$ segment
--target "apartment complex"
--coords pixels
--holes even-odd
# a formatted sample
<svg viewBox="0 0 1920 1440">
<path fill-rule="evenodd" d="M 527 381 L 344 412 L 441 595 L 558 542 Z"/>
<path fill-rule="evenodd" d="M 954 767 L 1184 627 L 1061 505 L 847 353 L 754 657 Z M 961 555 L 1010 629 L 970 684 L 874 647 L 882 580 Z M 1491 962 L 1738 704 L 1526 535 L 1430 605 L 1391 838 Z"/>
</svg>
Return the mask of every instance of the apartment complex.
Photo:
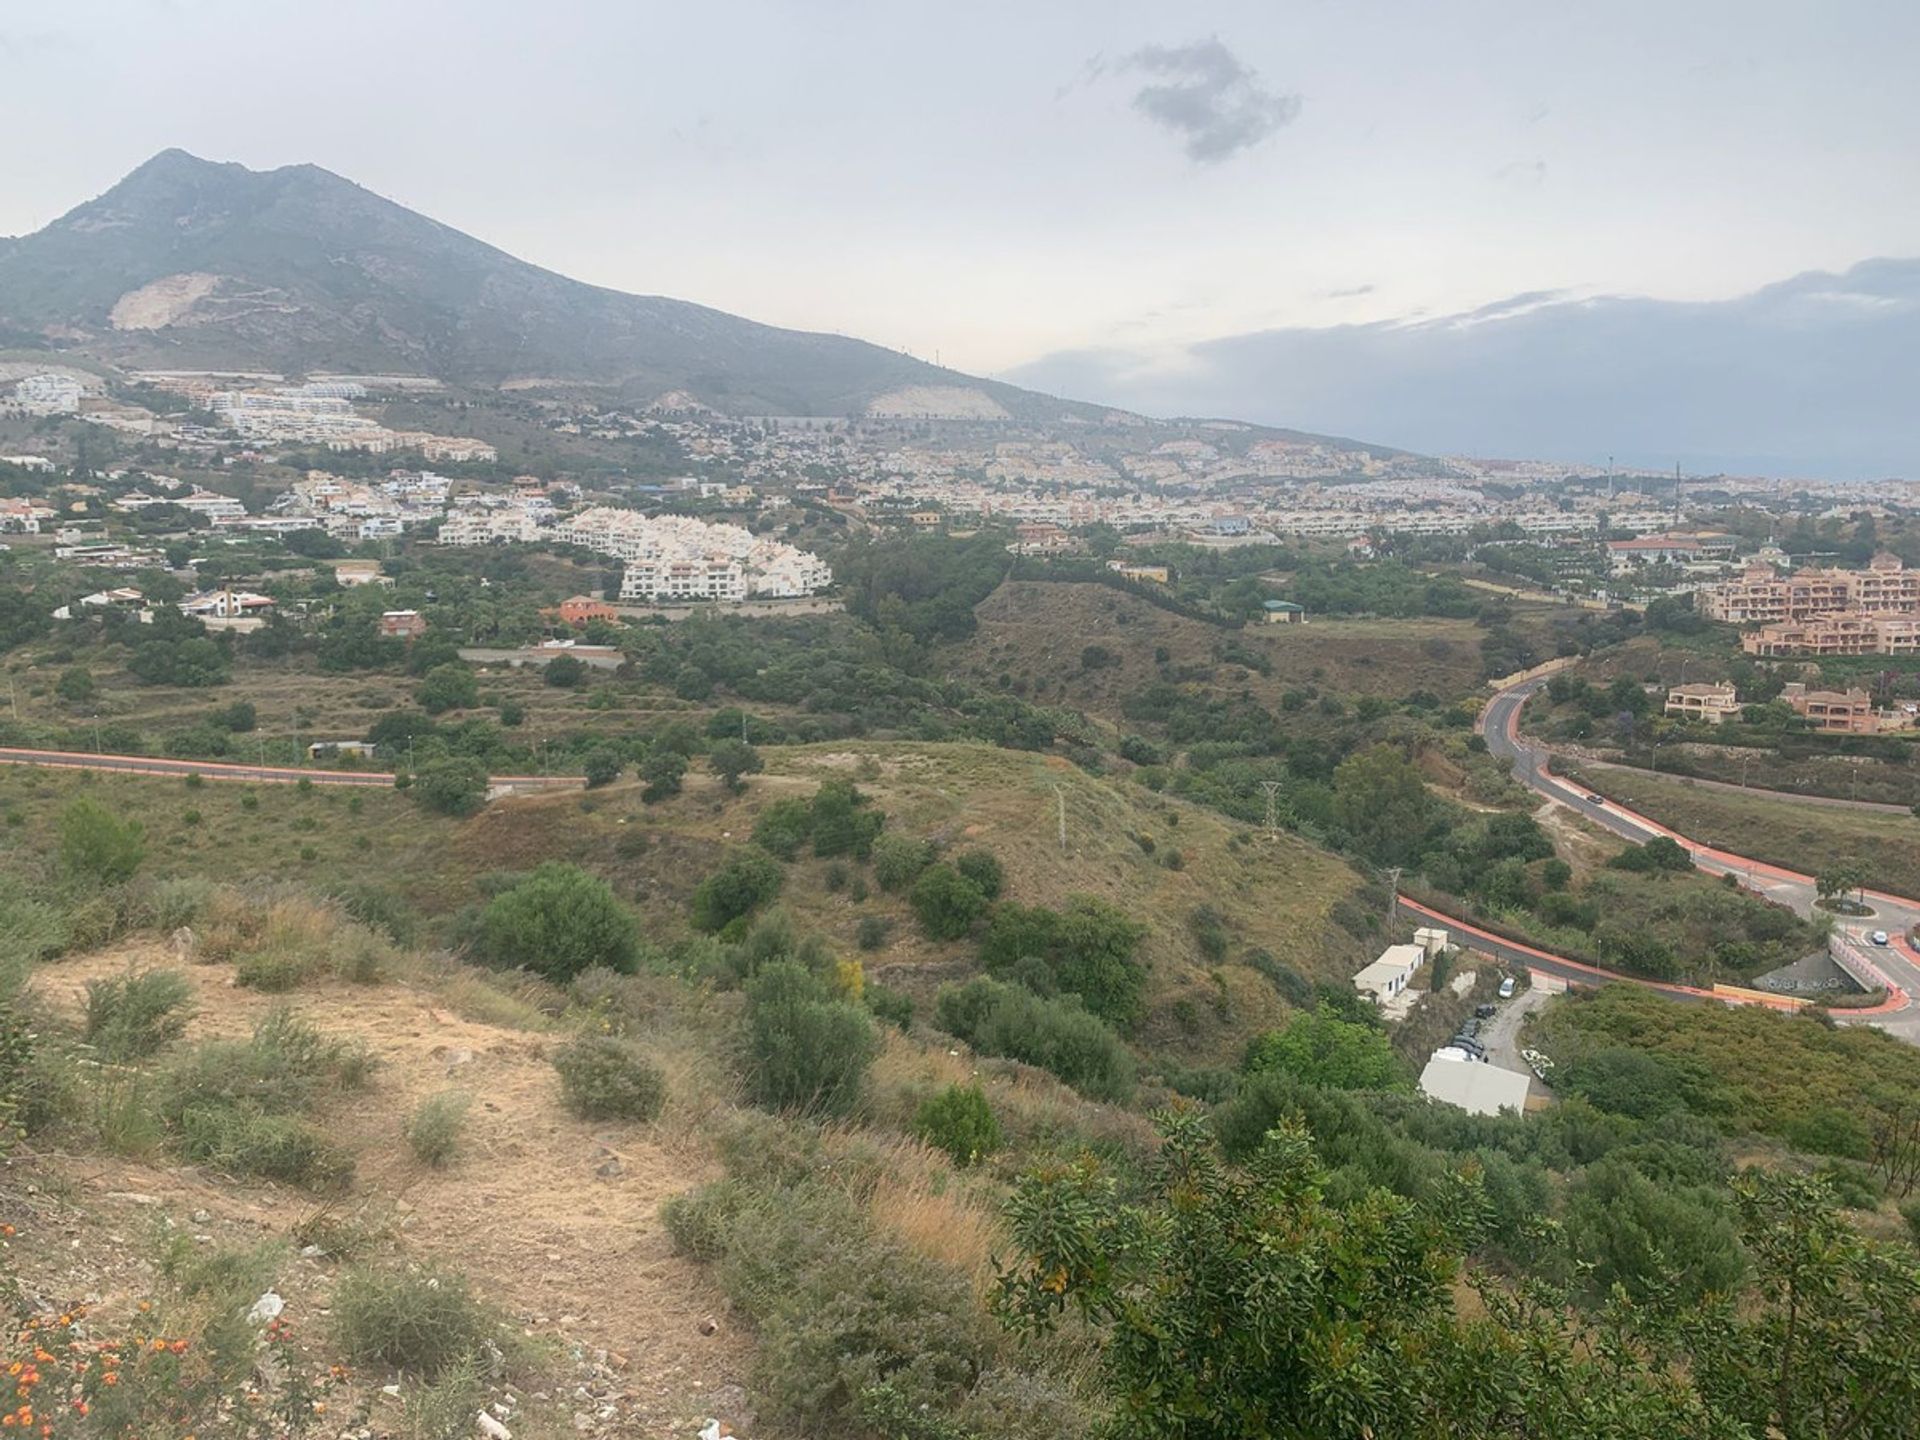
<svg viewBox="0 0 1920 1440">
<path fill-rule="evenodd" d="M 1700 590 L 1696 603 L 1707 618 L 1731 624 L 1769 624 L 1848 612 L 1865 615 L 1920 612 L 1920 571 L 1907 571 L 1897 556 L 1877 555 L 1864 570 L 1807 569 L 1782 577 L 1763 567 L 1755 567 L 1739 579 Z"/>
<path fill-rule="evenodd" d="M 647 516 L 631 511 L 595 506 L 556 525 L 551 533 L 556 541 L 574 544 L 622 560 L 624 568 L 620 599 L 629 601 L 744 600 L 750 597 L 787 598 L 812 594 L 832 584 L 831 568 L 817 556 L 791 545 L 754 535 L 742 526 L 709 523 L 683 516 Z"/>
<path fill-rule="evenodd" d="M 1720 532 L 1668 532 L 1606 542 L 1611 572 L 1618 575 L 1655 564 L 1685 565 L 1729 562 L 1733 557 L 1736 546 L 1736 537 Z"/>
<path fill-rule="evenodd" d="M 1740 713 L 1735 686 L 1730 682 L 1684 684 L 1671 688 L 1666 697 L 1664 713 L 1670 716 L 1717 725 Z"/>
<path fill-rule="evenodd" d="M 1797 714 L 1805 717 L 1813 729 L 1826 733 L 1867 734 L 1910 728 L 1914 722 L 1913 706 L 1909 705 L 1898 709 L 1877 710 L 1869 692 L 1857 689 L 1844 691 L 1810 690 L 1802 683 L 1786 685 L 1780 698 Z"/>
<path fill-rule="evenodd" d="M 1920 655 L 1920 612 L 1901 614 L 1866 614 L 1848 612 L 1764 625 L 1742 637 L 1742 649 L 1749 655 L 1762 657 L 1884 655 Z"/>
</svg>

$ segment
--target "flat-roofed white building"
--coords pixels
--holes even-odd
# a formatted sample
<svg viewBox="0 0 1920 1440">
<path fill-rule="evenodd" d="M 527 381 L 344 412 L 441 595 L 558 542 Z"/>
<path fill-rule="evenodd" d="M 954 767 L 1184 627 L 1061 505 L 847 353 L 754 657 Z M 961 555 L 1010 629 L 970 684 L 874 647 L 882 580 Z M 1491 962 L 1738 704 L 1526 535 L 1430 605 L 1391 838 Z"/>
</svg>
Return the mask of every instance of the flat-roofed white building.
<svg viewBox="0 0 1920 1440">
<path fill-rule="evenodd" d="M 1465 1050 L 1447 1047 L 1435 1052 L 1420 1075 L 1419 1088 L 1429 1097 L 1480 1115 L 1495 1115 L 1506 1109 L 1524 1115 L 1529 1088 L 1529 1076 L 1473 1059 Z"/>
</svg>

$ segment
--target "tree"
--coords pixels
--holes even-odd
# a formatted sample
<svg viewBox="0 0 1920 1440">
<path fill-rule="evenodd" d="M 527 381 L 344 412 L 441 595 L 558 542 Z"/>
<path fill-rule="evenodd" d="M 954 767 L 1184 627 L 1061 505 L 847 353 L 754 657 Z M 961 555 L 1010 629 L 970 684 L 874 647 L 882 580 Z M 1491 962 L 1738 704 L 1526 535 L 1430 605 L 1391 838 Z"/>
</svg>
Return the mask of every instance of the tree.
<svg viewBox="0 0 1920 1440">
<path fill-rule="evenodd" d="M 624 768 L 624 760 L 619 751 L 610 746 L 602 745 L 588 752 L 583 762 L 583 772 L 587 788 L 595 788 L 609 784 L 618 779 Z"/>
<path fill-rule="evenodd" d="M 1815 882 L 1818 895 L 1824 900 L 1833 900 L 1859 890 L 1864 886 L 1866 878 L 1863 867 L 1853 862 L 1834 863 L 1816 875 Z"/>
<path fill-rule="evenodd" d="M 933 862 L 934 852 L 932 843 L 918 837 L 896 834 L 884 834 L 874 842 L 872 858 L 874 876 L 881 889 L 889 893 L 897 893 L 908 889 Z"/>
<path fill-rule="evenodd" d="M 58 698 L 69 703 L 81 703 L 92 699 L 97 692 L 97 686 L 90 670 L 83 666 L 73 666 L 63 671 L 55 687 Z"/>
<path fill-rule="evenodd" d="M 1317 1010 L 1296 1014 L 1283 1030 L 1266 1032 L 1250 1044 L 1243 1067 L 1250 1075 L 1272 1070 L 1283 1072 L 1306 1084 L 1328 1089 L 1351 1090 L 1405 1090 L 1411 1087 L 1386 1035 L 1376 1028 L 1343 1020 L 1329 1013 Z"/>
<path fill-rule="evenodd" d="M 541 864 L 528 878 L 493 898 L 483 915 L 481 930 L 483 951 L 493 963 L 525 969 L 562 983 L 590 968 L 601 967 L 629 973 L 637 963 L 639 931 L 634 914 L 617 900 L 606 882 L 573 865 L 552 860 Z"/>
<path fill-rule="evenodd" d="M 1004 869 L 997 857 L 985 849 L 975 849 L 961 853 L 952 863 L 962 876 L 974 883 L 989 901 L 998 899 L 1004 887 Z"/>
<path fill-rule="evenodd" d="M 956 1165 L 966 1168 L 999 1149 L 1003 1142 L 1001 1128 L 980 1086 L 975 1083 L 965 1086 L 954 1084 L 923 1102 L 914 1116 L 913 1131 L 926 1143 L 947 1153 Z"/>
<path fill-rule="evenodd" d="M 949 864 L 935 864 L 924 870 L 914 884 L 909 898 L 924 934 L 936 941 L 956 940 L 966 935 L 987 907 L 987 900 L 980 888 Z"/>
<path fill-rule="evenodd" d="M 1727 1293 L 1740 1279 L 1743 1268 L 1730 1209 L 1720 1192 L 1704 1188 L 1655 1183 L 1629 1164 L 1609 1158 L 1586 1167 L 1569 1193 L 1565 1226 L 1574 1259 L 1590 1266 L 1589 1285 L 1596 1295 L 1605 1296 L 1616 1283 L 1635 1301 L 1670 1295 L 1688 1305 L 1697 1305 L 1710 1293 Z"/>
<path fill-rule="evenodd" d="M 466 816 L 478 810 L 485 801 L 489 778 L 484 767 L 478 760 L 462 756 L 447 756 L 429 761 L 420 767 L 410 787 L 417 801 L 433 812 L 453 816 Z"/>
<path fill-rule="evenodd" d="M 59 824 L 60 864 L 68 878 L 110 885 L 125 882 L 137 871 L 145 856 L 144 831 L 139 822 L 121 819 L 93 799 L 84 797 L 72 802 L 62 813 Z"/>
<path fill-rule="evenodd" d="M 640 777 L 645 783 L 641 798 L 646 803 L 656 803 L 679 793 L 687 765 L 685 757 L 677 752 L 655 745 L 640 763 L 638 770 Z"/>
<path fill-rule="evenodd" d="M 736 795 L 745 789 L 743 776 L 760 773 L 764 768 L 764 762 L 759 752 L 752 746 L 737 738 L 726 738 L 713 743 L 708 750 L 708 762 L 712 772 L 720 777 L 728 790 Z"/>
<path fill-rule="evenodd" d="M 543 670 L 542 678 L 545 685 L 557 688 L 575 688 L 585 680 L 589 666 L 576 656 L 561 654 L 549 659 Z"/>
<path fill-rule="evenodd" d="M 1378 865 L 1411 863 L 1423 848 L 1435 811 L 1435 803 L 1418 768 L 1397 748 L 1382 744 L 1369 747 L 1342 762 L 1334 772 L 1334 816 L 1357 852 Z"/>
<path fill-rule="evenodd" d="M 477 678 L 472 670 L 463 663 L 455 661 L 434 666 L 424 676 L 416 692 L 417 703 L 429 714 L 441 714 L 448 710 L 472 708 L 478 701 Z"/>
<path fill-rule="evenodd" d="M 778 861 L 755 846 L 737 848 L 718 869 L 707 876 L 695 889 L 691 901 L 693 923 L 697 929 L 708 932 L 718 931 L 737 918 L 747 915 L 778 893 L 785 878 Z"/>
</svg>

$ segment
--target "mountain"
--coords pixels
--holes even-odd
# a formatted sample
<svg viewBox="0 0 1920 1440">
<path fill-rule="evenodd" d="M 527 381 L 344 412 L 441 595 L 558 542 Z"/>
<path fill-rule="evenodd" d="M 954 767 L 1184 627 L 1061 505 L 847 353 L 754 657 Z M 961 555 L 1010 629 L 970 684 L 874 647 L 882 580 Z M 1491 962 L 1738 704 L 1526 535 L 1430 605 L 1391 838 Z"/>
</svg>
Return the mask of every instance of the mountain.
<svg viewBox="0 0 1920 1440">
<path fill-rule="evenodd" d="M 1913 403 L 1914 356 L 1920 353 L 1920 259 L 1875 259 L 1837 273 L 1807 272 L 1723 301 L 1681 302 L 1635 297 L 1526 293 L 1462 314 L 1322 328 L 1282 328 L 1209 339 L 1172 356 L 1119 350 L 1066 351 L 1022 367 L 1013 378 L 1067 394 L 1099 393 L 1117 403 L 1163 413 L 1201 407 L 1263 419 L 1279 404 L 1329 427 L 1382 438 L 1427 453 L 1554 457 L 1597 465 L 1607 460 L 1664 467 L 1678 461 L 1691 470 L 1849 478 L 1920 477 L 1920 408 Z"/>
<path fill-rule="evenodd" d="M 858 340 L 770 327 L 691 303 L 589 286 L 525 262 L 310 164 L 258 172 L 168 149 L 110 189 L 29 236 L 0 241 L 0 337 L 54 343 L 124 367 L 422 374 L 467 387 L 527 384 L 608 386 L 641 403 L 677 393 L 727 413 L 845 414 L 857 411 L 1090 420 L 1108 412 L 939 368 Z"/>
</svg>

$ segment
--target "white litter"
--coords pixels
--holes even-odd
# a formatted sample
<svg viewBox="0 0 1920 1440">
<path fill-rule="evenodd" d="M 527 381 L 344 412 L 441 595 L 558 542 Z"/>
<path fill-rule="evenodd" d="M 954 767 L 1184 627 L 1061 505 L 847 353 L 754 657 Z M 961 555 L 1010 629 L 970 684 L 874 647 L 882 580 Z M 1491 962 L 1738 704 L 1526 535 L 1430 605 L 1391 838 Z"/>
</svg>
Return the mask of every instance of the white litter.
<svg viewBox="0 0 1920 1440">
<path fill-rule="evenodd" d="M 284 1310 L 285 1302 L 276 1292 L 269 1290 L 261 1295 L 247 1313 L 248 1322 L 255 1325 L 264 1325 L 276 1319 Z"/>
</svg>

